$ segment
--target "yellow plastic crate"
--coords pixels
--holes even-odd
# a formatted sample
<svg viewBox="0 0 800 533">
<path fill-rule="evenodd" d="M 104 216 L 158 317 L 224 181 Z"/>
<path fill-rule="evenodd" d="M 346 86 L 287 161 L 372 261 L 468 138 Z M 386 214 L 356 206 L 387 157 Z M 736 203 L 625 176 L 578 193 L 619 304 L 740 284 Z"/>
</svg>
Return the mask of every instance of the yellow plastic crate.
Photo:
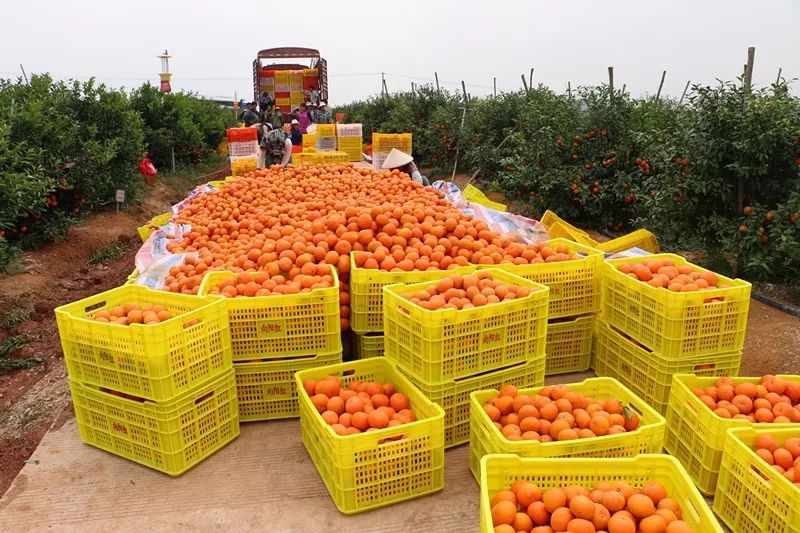
<svg viewBox="0 0 800 533">
<path fill-rule="evenodd" d="M 57 308 L 55 314 L 67 369 L 71 379 L 156 401 L 166 401 L 231 368 L 231 345 L 225 301 L 222 297 L 203 297 L 152 290 L 139 285 L 123 285 L 118 287 Z M 127 326 L 96 321 L 91 318 L 96 311 L 126 304 L 162 305 L 175 316 L 171 319 L 157 324 L 134 324 Z"/>
<path fill-rule="evenodd" d="M 290 76 L 288 70 L 276 70 L 274 74 L 275 83 L 278 84 L 278 83 L 287 84 L 290 82 Z"/>
<path fill-rule="evenodd" d="M 741 362 L 742 352 L 732 352 L 689 357 L 678 360 L 663 357 L 646 349 L 605 322 L 600 318 L 596 333 L 594 370 L 597 375 L 611 377 L 618 380 L 662 414 L 666 414 L 672 383 L 672 379 L 675 374 L 693 373 L 699 376 L 737 376 Z"/>
<path fill-rule="evenodd" d="M 579 316 L 571 320 L 559 319 L 552 319 L 548 322 L 546 344 L 546 362 L 545 375 L 551 375 L 587 371 L 591 364 L 595 315 Z"/>
<path fill-rule="evenodd" d="M 513 455 L 489 455 L 483 458 L 480 464 L 480 533 L 493 533 L 490 503 L 493 496 L 503 490 L 507 490 L 517 479 L 526 479 L 543 490 L 576 485 L 590 489 L 597 483 L 607 481 L 624 481 L 635 487 L 642 487 L 651 481 L 658 482 L 665 488 L 667 495 L 678 504 L 682 512 L 682 517 L 696 533 L 723 533 L 722 529 L 704 500 L 694 487 L 680 464 L 674 458 L 661 454 L 647 454 L 629 458 L 584 459 L 576 458 L 554 460 L 545 458 L 523 458 Z"/>
<path fill-rule="evenodd" d="M 170 211 L 162 214 L 155 216 L 146 224 L 137 228 L 137 231 L 143 243 L 153 232 L 161 226 L 165 225 L 170 221 L 172 213 Z"/>
<path fill-rule="evenodd" d="M 655 254 L 604 261 L 602 268 L 602 313 L 603 319 L 647 348 L 667 358 L 681 359 L 707 354 L 716 354 L 742 350 L 746 331 L 751 289 L 750 283 L 737 279 L 731 279 L 717 274 L 719 288 L 692 292 L 678 293 L 648 285 L 617 270 L 619 263 L 640 263 L 649 259 L 672 259 L 676 266 L 689 265 L 698 270 L 705 270 L 674 254 Z M 720 298 L 724 301 L 709 301 Z"/>
<path fill-rule="evenodd" d="M 315 134 L 319 137 L 336 137 L 336 124 L 317 124 Z"/>
<path fill-rule="evenodd" d="M 555 238 L 546 242 L 551 246 L 566 245 L 571 254 L 581 255 L 581 259 L 566 261 L 520 265 L 507 264 L 493 265 L 488 268 L 500 268 L 519 276 L 545 285 L 550 288 L 550 298 L 548 314 L 551 319 L 597 312 L 600 307 L 600 290 L 602 253 L 590 247 L 561 238 Z"/>
<path fill-rule="evenodd" d="M 727 430 L 733 428 L 779 429 L 789 427 L 800 427 L 796 424 L 764 423 L 751 423 L 747 420 L 722 418 L 717 415 L 702 402 L 690 389 L 697 387 L 705 388 L 714 384 L 717 378 L 713 377 L 700 377 L 689 374 L 674 376 L 666 417 L 667 421 L 667 428 L 664 447 L 672 455 L 680 460 L 701 492 L 712 496 L 716 488 Z M 752 377 L 736 377 L 732 380 L 737 384 L 745 382 L 758 383 L 760 378 Z M 783 379 L 800 382 L 800 375 L 782 375 Z"/>
<path fill-rule="evenodd" d="M 156 403 L 147 400 L 123 397 L 111 390 L 89 385 L 70 379 L 69 383 L 80 437 L 85 443 L 173 476 L 180 475 L 222 448 L 239 434 L 236 388 L 233 370 L 229 368 L 224 374 L 192 389 L 169 401 Z"/>
<path fill-rule="evenodd" d="M 207 186 L 208 185 L 215 188 L 220 189 L 223 187 L 226 182 L 226 180 L 215 180 L 207 182 Z"/>
<path fill-rule="evenodd" d="M 793 428 L 781 429 L 744 428 L 728 430 L 723 452 L 721 467 L 713 506 L 716 513 L 732 531 L 746 533 L 779 532 L 800 533 L 800 487 L 796 486 L 754 452 L 754 446 L 759 435 L 772 434 L 780 447 L 790 437 L 800 438 L 800 424 Z"/>
<path fill-rule="evenodd" d="M 322 151 L 318 153 L 320 163 L 331 164 L 346 163 L 350 162 L 350 156 L 347 152 L 337 151 Z"/>
<path fill-rule="evenodd" d="M 253 171 L 257 169 L 257 163 L 258 163 L 256 158 L 243 158 L 241 159 L 231 160 L 231 172 L 233 176 L 241 176 L 249 172 Z"/>
<path fill-rule="evenodd" d="M 571 226 L 561 221 L 554 221 L 548 229 L 549 238 L 562 238 L 592 247 L 593 248 L 599 249 L 599 243 L 584 233 L 579 233 L 573 230 L 574 226 Z"/>
<path fill-rule="evenodd" d="M 345 137 L 337 137 L 337 149 L 341 152 L 348 153 L 349 161 L 354 162 L 361 161 L 363 157 L 362 154 L 362 141 L 360 137 L 351 138 Z"/>
<path fill-rule="evenodd" d="M 134 268 L 134 270 L 129 275 L 126 280 L 125 285 L 134 284 L 138 278 L 140 274 L 138 270 L 138 268 Z"/>
<path fill-rule="evenodd" d="M 468 442 L 470 434 L 470 392 L 492 388 L 498 389 L 505 384 L 511 384 L 520 388 L 544 386 L 544 362 L 539 359 L 534 361 L 519 363 L 509 367 L 471 377 L 457 379 L 432 384 L 428 384 L 406 373 L 412 383 L 429 399 L 444 408 L 445 446 L 447 448 Z M 397 367 L 402 371 L 402 367 Z"/>
<path fill-rule="evenodd" d="M 463 197 L 470 202 L 477 203 L 486 207 L 504 212 L 507 211 L 507 206 L 501 203 L 490 200 L 482 191 L 470 184 L 466 186 L 462 192 Z"/>
<path fill-rule="evenodd" d="M 588 238 L 588 233 L 570 224 L 553 212 L 549 210 L 546 210 L 539 221 L 543 225 L 549 230 L 554 223 L 558 222 L 572 233 L 581 234 Z"/>
<path fill-rule="evenodd" d="M 297 371 L 342 363 L 342 353 L 339 351 L 329 354 L 311 355 L 304 357 L 281 360 L 242 362 L 234 364 L 237 388 L 239 416 L 241 422 L 291 418 L 299 417 L 298 393 L 294 375 Z"/>
<path fill-rule="evenodd" d="M 297 165 L 306 164 L 316 164 L 320 162 L 320 153 L 314 152 L 307 152 L 304 147 L 304 151 L 302 152 L 292 154 L 292 160 L 293 164 Z"/>
<path fill-rule="evenodd" d="M 639 415 L 640 423 L 636 430 L 619 434 L 565 441 L 555 441 L 543 443 L 536 441 L 513 441 L 506 439 L 484 411 L 483 406 L 493 396 L 497 394 L 497 390 L 474 391 L 470 396 L 470 468 L 477 481 L 480 475 L 480 460 L 484 455 L 498 453 L 513 453 L 523 457 L 629 457 L 644 453 L 661 453 L 664 438 L 665 420 L 661 415 L 617 381 L 611 378 L 589 378 L 581 382 L 569 384 L 570 389 L 576 393 L 600 400 L 615 398 Z M 541 387 L 519 390 L 519 394 L 536 395 Z"/>
<path fill-rule="evenodd" d="M 392 363 L 384 358 L 373 358 L 297 372 L 295 377 L 299 391 L 305 379 L 318 380 L 328 375 L 338 376 L 344 384 L 354 380 L 388 382 L 393 383 L 397 391 L 407 394 L 411 409 L 418 419 L 414 422 L 348 436 L 338 436 L 318 413 L 308 395 L 304 391 L 299 394 L 302 441 L 337 507 L 343 514 L 353 514 L 436 492 L 444 488 L 444 414 L 441 407 L 427 399 Z"/>
<path fill-rule="evenodd" d="M 384 287 L 384 332 L 385 356 L 393 360 L 408 374 L 427 383 L 433 383 L 475 375 L 525 361 L 544 360 L 547 325 L 548 287 L 498 269 L 486 269 L 495 279 L 505 283 L 529 288 L 531 292 L 527 296 L 480 307 L 459 310 L 453 309 L 427 310 L 403 297 L 439 282 L 433 281 L 407 285 L 401 284 Z"/>
<path fill-rule="evenodd" d="M 635 247 L 645 250 L 651 253 L 659 253 L 660 249 L 656 236 L 647 229 L 639 229 L 626 235 L 602 243 L 598 243 L 596 248 L 606 253 L 611 253 L 620 252 Z"/>
<path fill-rule="evenodd" d="M 316 148 L 316 134 L 302 134 L 302 145 L 305 151 L 306 148 Z"/>
<path fill-rule="evenodd" d="M 439 280 L 454 273 L 469 274 L 476 270 L 477 266 L 466 266 L 448 270 L 397 272 L 387 272 L 376 269 L 366 269 L 355 266 L 355 255 L 360 252 L 351 252 L 350 284 L 351 308 L 350 322 L 352 330 L 359 334 L 378 332 L 383 332 L 384 328 L 383 305 L 383 286 L 400 283 L 417 283 L 426 281 Z"/>
<path fill-rule="evenodd" d="M 363 359 L 374 357 L 379 357 L 384 355 L 384 335 L 377 333 L 372 334 L 356 335 L 355 342 L 356 358 Z"/>
<path fill-rule="evenodd" d="M 270 359 L 342 351 L 340 331 L 339 284 L 336 268 L 330 267 L 334 283 L 332 287 L 315 289 L 307 293 L 224 299 L 230 326 L 231 348 L 234 361 L 244 361 Z M 221 280 L 237 275 L 227 271 L 214 271 L 205 274 L 198 293 L 205 296 Z"/>
<path fill-rule="evenodd" d="M 372 133 L 372 140 L 373 152 L 381 152 L 388 153 L 394 148 L 408 154 L 412 154 L 412 133 L 406 133 L 400 134 L 392 133 Z"/>
</svg>

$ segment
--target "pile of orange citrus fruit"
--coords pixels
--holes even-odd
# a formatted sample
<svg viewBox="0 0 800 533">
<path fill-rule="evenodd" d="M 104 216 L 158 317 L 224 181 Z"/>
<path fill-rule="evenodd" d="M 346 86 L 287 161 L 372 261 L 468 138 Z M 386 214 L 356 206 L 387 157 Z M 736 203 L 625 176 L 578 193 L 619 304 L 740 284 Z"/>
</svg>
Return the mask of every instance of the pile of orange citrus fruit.
<svg viewBox="0 0 800 533">
<path fill-rule="evenodd" d="M 192 252 L 183 265 L 172 267 L 166 280 L 166 290 L 196 294 L 204 273 L 210 270 L 280 273 L 288 281 L 294 281 L 290 273 L 308 263 L 333 265 L 337 269 L 341 285 L 342 328 L 348 330 L 350 251 L 363 251 L 354 258 L 359 267 L 398 271 L 449 269 L 459 265 L 512 263 L 524 264 L 575 259 L 567 247 L 521 244 L 490 230 L 486 223 L 464 214 L 445 199 L 442 193 L 422 186 L 401 172 L 355 168 L 350 165 L 307 165 L 254 171 L 225 183 L 221 189 L 195 197 L 174 217 L 174 223 L 190 225 L 191 230 L 167 243 L 167 251 L 174 253 Z"/>
<path fill-rule="evenodd" d="M 693 387 L 692 392 L 710 409 L 718 416 L 725 418 L 741 419 L 761 423 L 785 423 L 800 422 L 800 383 L 785 380 L 775 375 L 766 375 L 760 378 L 760 383 L 744 382 L 737 384 L 729 377 L 720 377 L 714 385 L 703 389 Z"/>
<path fill-rule="evenodd" d="M 530 288 L 513 285 L 507 285 L 498 280 L 494 280 L 492 274 L 484 271 L 471 275 L 454 274 L 444 278 L 437 283 L 424 289 L 405 296 L 408 300 L 428 310 L 449 309 L 465 309 L 484 306 L 527 296 L 530 292 Z"/>
<path fill-rule="evenodd" d="M 562 441 L 616 434 L 636 430 L 639 425 L 639 419 L 636 413 L 627 409 L 620 401 L 615 399 L 599 400 L 590 398 L 571 391 L 567 385 L 545 386 L 535 395 L 519 394 L 515 386 L 506 384 L 500 390 L 498 395 L 490 399 L 484 406 L 484 411 L 507 440 L 529 440 L 543 442 Z"/>
<path fill-rule="evenodd" d="M 209 290 L 209 294 L 220 294 L 228 298 L 264 296 L 305 293 L 314 289 L 332 287 L 333 279 L 328 265 L 318 265 L 309 262 L 300 267 L 294 267 L 289 271 L 281 271 L 270 268 L 265 271 L 251 272 L 241 272 L 234 276 L 228 277 L 219 281 Z"/>
<path fill-rule="evenodd" d="M 795 437 L 786 439 L 782 446 L 778 446 L 775 438 L 769 434 L 761 434 L 756 441 L 756 453 L 791 482 L 800 487 L 800 437 Z"/>
<path fill-rule="evenodd" d="M 633 487 L 625 482 L 600 482 L 590 489 L 578 485 L 544 490 L 524 479 L 520 479 L 509 488 L 494 495 L 491 501 L 491 513 L 495 533 L 551 533 L 555 532 L 592 533 L 603 531 L 610 533 L 687 533 L 694 530 L 682 519 L 681 507 L 666 494 L 664 487 L 659 483 L 651 482 L 640 488 Z"/>
<path fill-rule="evenodd" d="M 113 307 L 107 310 L 99 310 L 91 317 L 97 321 L 124 325 L 128 325 L 136 323 L 148 325 L 160 323 L 174 317 L 171 313 L 162 306 L 158 305 L 141 305 L 134 303 L 128 303 L 123 305 Z"/>
<path fill-rule="evenodd" d="M 339 379 L 333 376 L 327 376 L 319 381 L 305 380 L 302 386 L 323 419 L 337 434 L 342 436 L 391 427 L 415 421 L 416 417 L 409 405 L 408 397 L 395 389 L 394 384 L 386 383 L 350 381 L 345 389 Z"/>
<path fill-rule="evenodd" d="M 633 278 L 653 286 L 667 289 L 673 292 L 691 292 L 709 289 L 717 288 L 717 276 L 712 272 L 698 269 L 689 265 L 676 266 L 672 259 L 650 259 L 639 263 L 621 263 L 616 266 L 619 271 Z"/>
</svg>

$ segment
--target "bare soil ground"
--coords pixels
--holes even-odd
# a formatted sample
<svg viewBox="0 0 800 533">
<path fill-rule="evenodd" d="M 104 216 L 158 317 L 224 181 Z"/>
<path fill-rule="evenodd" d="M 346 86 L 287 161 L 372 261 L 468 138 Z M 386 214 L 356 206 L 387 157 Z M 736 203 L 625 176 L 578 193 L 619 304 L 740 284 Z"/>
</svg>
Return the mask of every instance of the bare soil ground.
<svg viewBox="0 0 800 533">
<path fill-rule="evenodd" d="M 155 186 L 142 206 L 119 213 L 102 213 L 94 215 L 72 229 L 67 240 L 47 245 L 38 251 L 25 253 L 22 261 L 24 272 L 0 278 L 0 323 L 13 313 L 26 317 L 14 326 L 0 329 L 0 340 L 17 335 L 29 335 L 33 340 L 12 354 L 12 358 L 38 358 L 43 362 L 31 368 L 0 374 L 0 494 L 4 493 L 49 428 L 61 425 L 73 415 L 72 409 L 65 409 L 70 403 L 64 363 L 53 312 L 54 307 L 121 285 L 133 268 L 133 261 L 138 242 L 136 228 L 154 215 L 166 211 L 170 205 L 182 199 L 193 184 L 191 179 L 174 177 L 167 184 L 161 183 Z M 748 333 L 740 375 L 759 375 L 769 373 L 796 373 L 800 365 L 800 319 L 766 306 L 756 301 L 751 301 Z M 96 265 L 88 264 L 93 251 L 118 243 L 126 244 L 127 250 L 118 257 Z M 502 195 L 488 194 L 491 199 L 503 202 Z M 200 181 L 219 180 L 220 176 L 206 176 Z M 468 176 L 457 176 L 457 183 L 462 184 Z"/>
</svg>

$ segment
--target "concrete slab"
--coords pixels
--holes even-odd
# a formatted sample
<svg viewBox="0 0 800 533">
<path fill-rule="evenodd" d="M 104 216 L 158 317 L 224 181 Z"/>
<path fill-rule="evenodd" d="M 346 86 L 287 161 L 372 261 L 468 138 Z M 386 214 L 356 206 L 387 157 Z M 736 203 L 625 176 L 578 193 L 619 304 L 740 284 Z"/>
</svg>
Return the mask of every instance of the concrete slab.
<svg viewBox="0 0 800 533">
<path fill-rule="evenodd" d="M 478 487 L 469 470 L 469 446 L 463 445 L 446 451 L 445 489 L 440 493 L 353 516 L 339 514 L 301 442 L 299 420 L 288 420 L 242 424 L 240 437 L 216 454 L 181 477 L 173 478 L 84 444 L 80 441 L 74 416 L 50 430 L 0 502 L 0 531 L 238 531 L 297 532 L 327 531 L 371 533 L 395 531 L 449 532 L 474 532 L 478 530 Z M 548 378 L 547 383 L 580 381 L 593 374 L 583 373 Z"/>
</svg>

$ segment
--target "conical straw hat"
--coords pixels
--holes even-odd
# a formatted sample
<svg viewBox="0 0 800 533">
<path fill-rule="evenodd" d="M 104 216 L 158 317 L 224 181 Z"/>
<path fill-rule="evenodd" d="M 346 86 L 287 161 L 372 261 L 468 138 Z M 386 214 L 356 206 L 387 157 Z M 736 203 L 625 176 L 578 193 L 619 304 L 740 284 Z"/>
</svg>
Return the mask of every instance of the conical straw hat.
<svg viewBox="0 0 800 533">
<path fill-rule="evenodd" d="M 413 157 L 395 148 L 393 148 L 384 161 L 382 168 L 385 169 L 392 169 L 400 167 L 405 165 L 413 161 Z"/>
</svg>

